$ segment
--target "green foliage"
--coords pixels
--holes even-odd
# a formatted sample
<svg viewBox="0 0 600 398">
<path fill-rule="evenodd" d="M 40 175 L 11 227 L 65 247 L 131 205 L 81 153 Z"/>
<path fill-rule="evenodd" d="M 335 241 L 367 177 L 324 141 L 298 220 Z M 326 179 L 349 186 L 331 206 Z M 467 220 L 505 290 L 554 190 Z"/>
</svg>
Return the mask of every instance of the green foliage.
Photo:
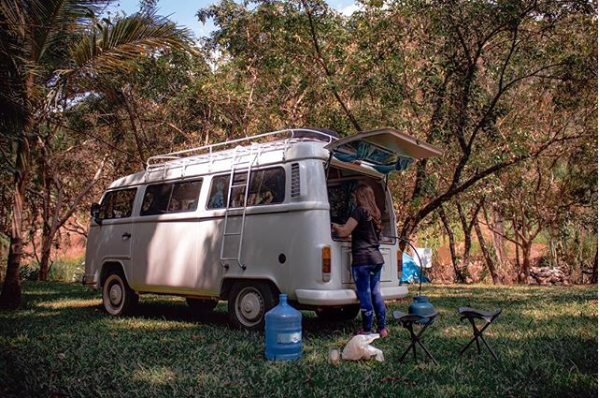
<svg viewBox="0 0 600 398">
<path fill-rule="evenodd" d="M 182 299 L 159 296 L 144 296 L 138 309 L 132 317 L 114 318 L 101 311 L 98 294 L 76 284 L 48 283 L 24 283 L 24 307 L 22 311 L 0 313 L 0 390 L 5 397 L 29 397 L 63 395 L 82 397 L 192 396 L 247 397 L 283 396 L 288 397 L 407 397 L 474 396 L 497 397 L 597 397 L 598 372 L 597 288 L 486 287 L 480 286 L 463 287 L 426 285 L 423 290 L 441 314 L 425 335 L 425 343 L 440 364 L 433 365 L 419 352 L 419 365 L 410 358 L 399 364 L 399 356 L 408 343 L 408 333 L 389 317 L 390 337 L 372 343 L 384 352 L 385 362 L 342 362 L 338 368 L 327 364 L 329 348 L 342 348 L 360 326 L 360 319 L 347 323 L 323 322 L 309 312 L 303 312 L 303 358 L 290 363 L 269 362 L 264 359 L 264 334 L 229 330 L 226 325 L 226 307 L 223 302 L 209 318 L 195 318 Z M 486 308 L 502 307 L 504 313 L 486 332 L 486 339 L 501 359 L 497 362 L 485 351 L 480 357 L 473 346 L 461 357 L 457 353 L 472 335 L 470 324 L 458 320 L 457 308 L 464 305 Z M 389 311 L 408 308 L 409 300 L 389 305 Z"/>
<path fill-rule="evenodd" d="M 60 258 L 52 263 L 48 276 L 48 280 L 57 282 L 76 283 L 80 282 L 85 272 L 84 261 L 84 255 L 79 257 L 66 259 L 67 258 Z"/>
<path fill-rule="evenodd" d="M 37 262 L 32 262 L 28 264 L 22 264 L 19 270 L 19 276 L 22 281 L 36 281 L 39 279 L 40 267 L 39 263 Z"/>
<path fill-rule="evenodd" d="M 84 256 L 73 258 L 59 258 L 51 263 L 48 278 L 49 281 L 71 283 L 80 282 L 85 272 L 84 263 Z M 21 280 L 28 281 L 36 281 L 39 279 L 40 267 L 39 262 L 35 261 L 28 264 L 23 264 L 19 271 Z"/>
<path fill-rule="evenodd" d="M 220 1 L 198 11 L 200 21 L 213 20 L 217 30 L 192 49 L 188 32 L 156 14 L 156 0 L 141 1 L 139 14 L 99 20 L 96 16 L 104 1 L 2 2 L 0 42 L 8 50 L 0 53 L 0 125 L 2 152 L 1 228 L 9 233 L 13 175 L 28 175 L 14 170 L 18 138 L 32 137 L 33 163 L 26 197 L 34 220 L 42 201 L 51 205 L 61 189 L 68 199 L 76 197 L 108 153 L 102 176 L 79 208 L 86 208 L 113 179 L 140 170 L 148 156 L 288 127 L 309 126 L 327 127 L 347 136 L 356 130 L 392 126 L 444 149 L 442 157 L 421 162 L 390 181 L 402 233 L 409 236 L 420 231 L 430 246 L 442 245 L 435 211 L 458 196 L 468 209 L 485 197 L 487 206 L 496 205 L 507 222 L 509 239 L 523 234 L 537 242 L 561 241 L 564 248 L 577 242 L 567 231 L 571 226 L 597 233 L 597 13 L 594 3 L 528 0 L 516 2 L 463 1 L 445 2 L 360 0 L 362 7 L 351 16 L 340 15 L 323 0 Z M 449 210 L 448 216 L 459 237 L 463 234 L 456 214 Z M 46 176 L 58 177 L 60 189 L 41 174 L 47 167 Z M 586 258 L 593 256 L 594 246 L 583 245 Z M 33 123 L 28 131 L 24 127 L 28 119 Z M 25 86 L 30 76 L 34 87 Z"/>
<path fill-rule="evenodd" d="M 124 72 L 134 69 L 135 63 L 130 62 L 139 58 L 143 54 L 150 53 L 156 49 L 169 47 L 191 51 L 189 40 L 190 34 L 189 30 L 177 28 L 176 24 L 163 17 L 159 17 L 153 14 L 135 14 L 131 16 L 109 20 L 104 20 L 96 25 L 90 32 L 82 37 L 71 49 L 71 55 L 74 68 L 63 72 L 63 75 L 78 74 L 86 74 L 92 71 L 96 73 Z"/>
</svg>

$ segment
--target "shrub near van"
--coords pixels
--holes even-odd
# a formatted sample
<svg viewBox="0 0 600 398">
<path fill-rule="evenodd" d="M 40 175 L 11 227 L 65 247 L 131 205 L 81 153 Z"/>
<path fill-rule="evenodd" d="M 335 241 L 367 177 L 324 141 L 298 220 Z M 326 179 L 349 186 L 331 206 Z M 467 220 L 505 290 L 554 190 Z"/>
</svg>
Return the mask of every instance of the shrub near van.
<svg viewBox="0 0 600 398">
<path fill-rule="evenodd" d="M 319 317 L 353 319 L 360 311 L 351 275 L 351 240 L 331 236 L 331 223 L 345 223 L 355 206 L 352 192 L 359 182 L 373 187 L 384 225 L 380 248 L 385 260 L 381 278 L 382 294 L 385 300 L 395 300 L 407 295 L 407 287 L 399 285 L 398 270 L 400 261 L 392 201 L 387 185 L 387 174 L 407 167 L 413 159 L 436 156 L 441 153 L 438 149 L 392 129 L 375 130 L 340 139 L 335 132 L 321 129 L 289 129 L 153 157 L 148 160 L 146 170 L 121 178 L 111 184 L 99 203 L 93 205 L 87 246 L 85 284 L 102 290 L 103 306 L 110 315 L 129 313 L 143 293 L 182 295 L 194 311 L 209 314 L 220 300 L 227 300 L 230 323 L 236 327 L 251 330 L 263 329 L 265 312 L 275 305 L 279 293 L 286 293 L 291 303 L 298 308 L 315 311 Z"/>
</svg>

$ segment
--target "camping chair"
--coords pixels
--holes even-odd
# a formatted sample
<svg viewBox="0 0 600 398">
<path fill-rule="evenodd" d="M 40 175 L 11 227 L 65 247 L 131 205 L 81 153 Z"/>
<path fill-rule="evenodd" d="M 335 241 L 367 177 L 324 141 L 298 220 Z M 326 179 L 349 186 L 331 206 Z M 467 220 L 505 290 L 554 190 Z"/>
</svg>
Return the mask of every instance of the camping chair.
<svg viewBox="0 0 600 398">
<path fill-rule="evenodd" d="M 460 320 L 468 319 L 472 326 L 473 330 L 473 338 L 459 351 L 461 356 L 473 342 L 476 342 L 478 353 L 481 354 L 481 348 L 479 342 L 481 339 L 496 361 L 498 357 L 488 344 L 484 338 L 483 333 L 495 320 L 501 313 L 503 309 L 497 309 L 491 312 L 479 310 L 468 307 L 460 307 L 458 311 L 461 316 Z M 475 319 L 481 319 L 485 320 L 485 325 L 479 330 L 476 325 Z"/>
<path fill-rule="evenodd" d="M 393 317 L 402 323 L 402 326 L 410 332 L 411 343 L 401 356 L 399 361 L 402 362 L 410 350 L 412 349 L 415 362 L 417 362 L 416 344 L 418 344 L 432 361 L 437 365 L 438 364 L 434 357 L 424 345 L 420 339 L 425 331 L 433 322 L 438 313 L 437 311 L 425 316 L 413 314 L 408 314 L 401 311 L 393 311 Z M 413 328 L 414 325 L 420 325 L 421 328 L 417 335 Z"/>
</svg>

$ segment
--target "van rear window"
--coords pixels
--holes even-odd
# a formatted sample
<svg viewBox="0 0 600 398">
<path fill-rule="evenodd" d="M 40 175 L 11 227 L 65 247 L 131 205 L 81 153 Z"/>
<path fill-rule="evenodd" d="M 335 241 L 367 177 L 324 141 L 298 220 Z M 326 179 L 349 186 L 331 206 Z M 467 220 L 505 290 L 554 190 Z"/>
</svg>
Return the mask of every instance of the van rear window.
<svg viewBox="0 0 600 398">
<path fill-rule="evenodd" d="M 202 183 L 202 180 L 196 180 L 187 182 L 157 184 L 147 186 L 145 192 L 140 215 L 143 216 L 195 211 L 197 209 L 198 199 Z"/>
</svg>

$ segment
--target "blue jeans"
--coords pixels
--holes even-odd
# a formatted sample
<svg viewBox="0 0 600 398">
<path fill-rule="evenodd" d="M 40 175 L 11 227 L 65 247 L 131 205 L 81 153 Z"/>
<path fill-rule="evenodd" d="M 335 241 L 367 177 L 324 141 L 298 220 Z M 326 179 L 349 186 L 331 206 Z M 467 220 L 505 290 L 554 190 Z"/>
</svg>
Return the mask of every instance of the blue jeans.
<svg viewBox="0 0 600 398">
<path fill-rule="evenodd" d="M 371 332 L 373 321 L 373 310 L 377 317 L 378 331 L 386 328 L 386 313 L 385 304 L 381 295 L 380 286 L 380 277 L 383 264 L 378 265 L 361 265 L 352 267 L 352 274 L 356 286 L 358 299 L 360 303 L 362 319 L 362 327 L 364 332 Z"/>
</svg>

